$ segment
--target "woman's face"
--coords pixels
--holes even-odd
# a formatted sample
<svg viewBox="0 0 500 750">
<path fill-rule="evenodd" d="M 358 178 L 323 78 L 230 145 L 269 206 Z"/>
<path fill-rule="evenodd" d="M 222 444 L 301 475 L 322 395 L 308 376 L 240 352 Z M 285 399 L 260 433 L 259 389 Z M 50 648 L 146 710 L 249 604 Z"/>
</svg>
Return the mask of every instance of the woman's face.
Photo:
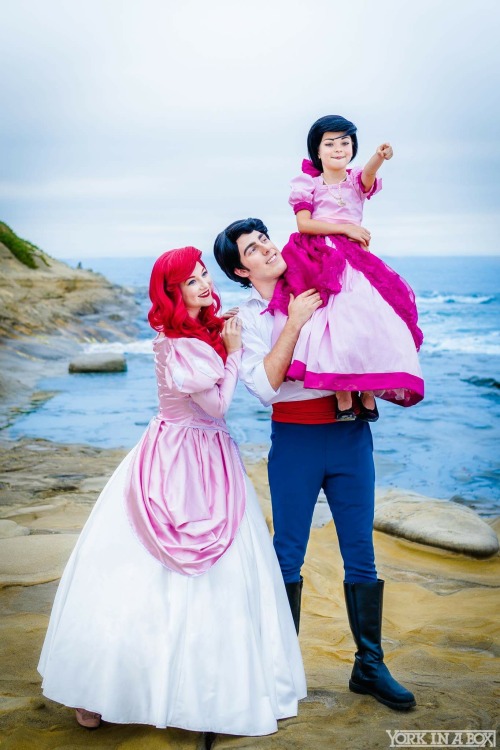
<svg viewBox="0 0 500 750">
<path fill-rule="evenodd" d="M 208 307 L 215 303 L 212 295 L 213 283 L 211 278 L 206 268 L 198 261 L 189 278 L 179 284 L 182 298 L 189 315 L 196 318 L 199 315 L 201 308 Z"/>
</svg>

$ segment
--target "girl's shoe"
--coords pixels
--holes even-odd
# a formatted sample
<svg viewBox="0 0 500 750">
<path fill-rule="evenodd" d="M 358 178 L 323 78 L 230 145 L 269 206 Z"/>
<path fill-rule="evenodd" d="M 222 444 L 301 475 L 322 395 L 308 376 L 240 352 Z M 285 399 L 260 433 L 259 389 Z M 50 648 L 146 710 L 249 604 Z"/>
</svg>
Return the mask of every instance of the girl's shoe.
<svg viewBox="0 0 500 750">
<path fill-rule="evenodd" d="M 355 421 L 357 417 L 355 412 L 352 407 L 347 409 L 341 410 L 337 406 L 336 413 L 336 420 L 341 422 L 346 421 Z"/>
<path fill-rule="evenodd" d="M 101 715 L 98 713 L 88 711 L 82 708 L 76 708 L 75 711 L 77 721 L 79 725 L 88 729 L 95 729 L 99 727 L 101 722 Z"/>
<path fill-rule="evenodd" d="M 352 394 L 347 391 L 337 391 L 335 394 L 336 398 L 335 402 L 336 414 L 336 421 L 356 421 L 356 414 L 353 407 Z M 340 408 L 339 403 L 347 406 L 347 408 Z"/>
<path fill-rule="evenodd" d="M 360 420 L 368 422 L 376 422 L 379 418 L 379 414 L 376 403 L 374 409 L 369 409 L 362 405 L 358 417 Z"/>
</svg>

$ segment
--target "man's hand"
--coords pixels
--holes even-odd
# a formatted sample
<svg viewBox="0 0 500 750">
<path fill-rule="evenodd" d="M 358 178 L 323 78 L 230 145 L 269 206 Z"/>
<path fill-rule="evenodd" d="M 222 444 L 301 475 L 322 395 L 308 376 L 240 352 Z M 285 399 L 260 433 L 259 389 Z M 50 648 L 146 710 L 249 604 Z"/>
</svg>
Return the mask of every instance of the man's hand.
<svg viewBox="0 0 500 750">
<path fill-rule="evenodd" d="M 360 245 L 366 249 L 368 249 L 371 239 L 371 233 L 366 229 L 358 225 L 346 224 L 344 232 L 345 236 L 349 239 L 360 244 Z"/>
<path fill-rule="evenodd" d="M 310 319 L 315 310 L 319 308 L 322 302 L 320 295 L 315 289 L 309 289 L 295 297 L 290 293 L 290 301 L 288 307 L 288 314 L 289 322 L 300 330 L 305 323 Z"/>
<path fill-rule="evenodd" d="M 391 159 L 393 155 L 393 150 L 391 144 L 387 142 L 380 145 L 376 150 L 376 154 L 381 158 L 385 160 Z"/>
</svg>

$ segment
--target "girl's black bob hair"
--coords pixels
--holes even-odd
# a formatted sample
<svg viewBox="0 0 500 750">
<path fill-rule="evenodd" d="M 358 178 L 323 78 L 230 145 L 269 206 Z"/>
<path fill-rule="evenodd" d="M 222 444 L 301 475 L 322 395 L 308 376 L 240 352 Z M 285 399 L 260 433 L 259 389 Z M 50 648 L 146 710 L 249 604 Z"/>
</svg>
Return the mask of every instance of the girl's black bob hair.
<svg viewBox="0 0 500 750">
<path fill-rule="evenodd" d="M 307 145 L 309 156 L 315 168 L 322 172 L 323 168 L 318 155 L 319 147 L 323 134 L 327 132 L 339 132 L 350 136 L 353 144 L 353 156 L 351 161 L 355 158 L 358 148 L 358 143 L 356 134 L 357 128 L 352 122 L 339 115 L 330 115 L 319 118 L 311 127 L 307 139 Z"/>
</svg>

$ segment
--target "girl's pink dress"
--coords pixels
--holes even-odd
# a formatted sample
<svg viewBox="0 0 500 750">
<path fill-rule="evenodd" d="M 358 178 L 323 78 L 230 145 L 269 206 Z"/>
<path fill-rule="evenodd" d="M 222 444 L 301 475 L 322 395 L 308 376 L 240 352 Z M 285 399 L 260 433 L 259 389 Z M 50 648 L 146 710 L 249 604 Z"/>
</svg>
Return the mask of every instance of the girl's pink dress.
<svg viewBox="0 0 500 750">
<path fill-rule="evenodd" d="M 283 250 L 288 269 L 276 288 L 268 309 L 274 313 L 273 344 L 286 323 L 290 293 L 297 295 L 310 288 L 317 288 L 324 303 L 303 327 L 286 378 L 304 381 L 304 387 L 337 391 L 373 391 L 375 395 L 403 406 L 412 406 L 424 397 L 424 384 L 417 354 L 423 339 L 418 320 L 414 294 L 408 283 L 379 258 L 342 235 L 318 236 L 294 233 Z M 310 210 L 312 219 L 332 223 L 345 223 L 361 225 L 364 202 L 381 190 L 381 179 L 377 179 L 370 191 L 364 192 L 361 180 L 362 168 L 347 170 L 347 180 L 339 185 L 325 185 L 321 176 L 309 160 L 304 160 L 302 174 L 293 180 L 289 202 L 295 211 Z"/>
</svg>

